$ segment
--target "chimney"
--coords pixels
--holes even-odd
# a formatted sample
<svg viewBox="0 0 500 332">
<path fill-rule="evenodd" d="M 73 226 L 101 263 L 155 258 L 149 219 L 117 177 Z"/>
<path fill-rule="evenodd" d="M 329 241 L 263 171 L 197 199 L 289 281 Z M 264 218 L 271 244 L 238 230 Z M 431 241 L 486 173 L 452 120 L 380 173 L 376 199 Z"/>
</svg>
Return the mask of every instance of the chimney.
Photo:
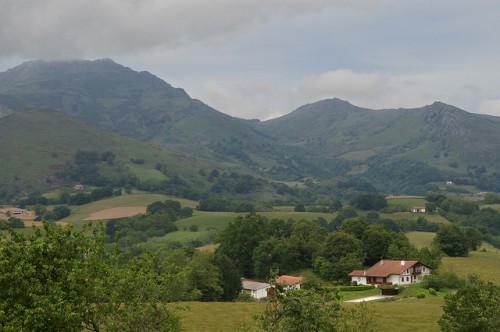
<svg viewBox="0 0 500 332">
<path fill-rule="evenodd" d="M 366 270 L 364 270 L 363 273 L 364 277 L 366 274 Z"/>
<path fill-rule="evenodd" d="M 384 263 L 384 261 L 382 259 L 380 262 L 380 265 L 383 265 Z"/>
<path fill-rule="evenodd" d="M 401 260 L 401 266 L 405 266 L 406 262 L 403 260 Z"/>
</svg>

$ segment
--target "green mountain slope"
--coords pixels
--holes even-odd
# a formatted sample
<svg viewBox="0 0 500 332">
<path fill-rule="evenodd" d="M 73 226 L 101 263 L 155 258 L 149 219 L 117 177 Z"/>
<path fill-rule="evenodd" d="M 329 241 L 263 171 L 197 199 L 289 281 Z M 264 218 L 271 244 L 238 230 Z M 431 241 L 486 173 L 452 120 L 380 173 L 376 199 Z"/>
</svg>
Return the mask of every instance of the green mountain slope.
<svg viewBox="0 0 500 332">
<path fill-rule="evenodd" d="M 380 187 L 400 192 L 405 191 L 425 190 L 417 187 L 433 182 L 437 183 L 452 180 L 458 183 L 478 185 L 482 188 L 500 190 L 500 138 L 500 118 L 469 113 L 449 105 L 438 103 L 415 109 L 401 109 L 373 110 L 357 107 L 339 99 L 331 99 L 303 106 L 288 115 L 258 124 L 259 129 L 272 136 L 282 145 L 304 149 L 307 158 L 321 160 L 326 167 L 331 166 L 332 175 L 359 175 L 378 183 Z"/>
<path fill-rule="evenodd" d="M 0 74 L 0 110 L 4 108 L 4 113 L 32 108 L 50 108 L 67 113 L 89 122 L 128 136 L 172 147 L 190 154 L 243 165 L 253 169 L 265 169 L 278 165 L 290 167 L 285 154 L 263 135 L 242 121 L 219 112 L 197 100 L 192 99 L 181 89 L 175 88 L 157 77 L 147 72 L 137 72 L 107 59 L 92 61 L 34 61 L 25 63 Z"/>
<path fill-rule="evenodd" d="M 72 185 L 71 180 L 59 178 L 57 174 L 66 169 L 68 165 L 74 162 L 75 153 L 79 150 L 103 153 L 109 151 L 117 155 L 113 167 L 104 163 L 100 166 L 100 170 L 109 176 L 115 176 L 119 173 L 129 176 L 136 176 L 139 180 L 157 182 L 167 180 L 172 176 L 177 176 L 191 186 L 202 190 L 208 186 L 207 180 L 199 174 L 200 169 L 210 170 L 218 166 L 214 163 L 205 161 L 153 144 L 140 141 L 113 133 L 57 111 L 34 109 L 13 114 L 0 119 L 0 195 L 18 195 L 22 192 L 30 193 L 39 190 L 45 190 L 55 187 Z"/>
</svg>

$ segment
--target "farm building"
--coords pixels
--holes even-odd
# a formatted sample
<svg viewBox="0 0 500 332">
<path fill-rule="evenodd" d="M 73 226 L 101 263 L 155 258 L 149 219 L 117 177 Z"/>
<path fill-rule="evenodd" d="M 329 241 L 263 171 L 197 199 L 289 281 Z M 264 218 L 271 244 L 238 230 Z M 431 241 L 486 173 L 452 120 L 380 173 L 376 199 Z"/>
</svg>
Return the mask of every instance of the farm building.
<svg viewBox="0 0 500 332">
<path fill-rule="evenodd" d="M 397 284 L 402 285 L 416 283 L 420 283 L 425 275 L 429 275 L 433 269 L 417 261 L 393 260 L 381 260 L 370 268 L 366 270 L 355 270 L 350 273 L 349 274 L 353 283 L 355 282 L 359 285 L 364 285 L 368 284 L 381 285 L 381 284 L 388 285 Z"/>
<path fill-rule="evenodd" d="M 412 213 L 424 213 L 426 212 L 426 208 L 424 207 L 412 207 L 411 210 Z"/>
<path fill-rule="evenodd" d="M 268 289 L 272 286 L 269 284 L 256 281 L 248 279 L 243 278 L 241 279 L 242 283 L 242 292 L 246 292 L 256 299 L 259 300 L 268 296 Z"/>
</svg>

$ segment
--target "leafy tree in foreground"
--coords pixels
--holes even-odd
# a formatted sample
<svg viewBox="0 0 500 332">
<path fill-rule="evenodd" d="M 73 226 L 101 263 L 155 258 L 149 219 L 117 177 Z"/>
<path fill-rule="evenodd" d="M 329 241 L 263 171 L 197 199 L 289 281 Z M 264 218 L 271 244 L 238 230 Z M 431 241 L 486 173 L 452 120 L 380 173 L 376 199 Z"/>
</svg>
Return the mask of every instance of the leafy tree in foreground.
<svg viewBox="0 0 500 332">
<path fill-rule="evenodd" d="M 352 309 L 346 309 L 341 307 L 338 301 L 339 299 L 338 291 L 334 288 L 326 288 L 303 290 L 294 290 L 284 291 L 282 286 L 273 282 L 274 278 L 271 278 L 271 284 L 274 289 L 275 296 L 270 298 L 263 313 L 255 317 L 257 321 L 260 329 L 264 331 L 287 331 L 306 332 L 313 331 L 374 331 L 374 327 L 371 311 L 363 304 Z"/>
<path fill-rule="evenodd" d="M 77 331 L 85 329 L 92 331 L 137 331 L 142 330 L 173 331 L 181 329 L 179 317 L 164 303 L 175 300 L 170 295 L 187 276 L 182 273 L 165 273 L 158 269 L 158 255 L 152 255 L 139 259 L 134 259 L 125 265 L 118 264 L 118 257 L 105 253 L 102 229 L 94 228 L 92 238 L 86 235 L 85 230 L 76 232 L 69 226 L 64 227 L 54 226 L 44 223 L 43 229 L 34 229 L 30 236 L 12 231 L 7 235 L 1 235 L 0 243 L 0 331 Z"/>
<path fill-rule="evenodd" d="M 500 286 L 492 283 L 479 280 L 475 277 L 471 277 L 468 283 L 457 291 L 456 293 L 447 295 L 445 301 L 443 308 L 444 313 L 439 323 L 443 331 L 455 332 L 456 331 L 475 331 L 490 332 L 497 331 L 500 324 Z"/>
</svg>

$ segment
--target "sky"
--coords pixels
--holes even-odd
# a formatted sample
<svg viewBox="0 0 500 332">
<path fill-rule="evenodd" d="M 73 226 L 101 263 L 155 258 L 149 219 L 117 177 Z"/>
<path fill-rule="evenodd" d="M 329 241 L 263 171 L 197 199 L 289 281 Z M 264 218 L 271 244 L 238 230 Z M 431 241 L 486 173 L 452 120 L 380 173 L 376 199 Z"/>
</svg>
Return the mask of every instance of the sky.
<svg viewBox="0 0 500 332">
<path fill-rule="evenodd" d="M 243 118 L 264 120 L 284 115 L 305 104 L 328 98 L 341 98 L 358 106 L 375 109 L 421 107 L 439 100 L 470 112 L 500 116 L 500 1 L 492 0 L 204 0 L 0 0 L 0 72 L 30 60 L 94 59 L 107 58 L 138 71 L 148 71 L 176 87 L 183 88 L 191 96 L 227 114 Z"/>
</svg>

